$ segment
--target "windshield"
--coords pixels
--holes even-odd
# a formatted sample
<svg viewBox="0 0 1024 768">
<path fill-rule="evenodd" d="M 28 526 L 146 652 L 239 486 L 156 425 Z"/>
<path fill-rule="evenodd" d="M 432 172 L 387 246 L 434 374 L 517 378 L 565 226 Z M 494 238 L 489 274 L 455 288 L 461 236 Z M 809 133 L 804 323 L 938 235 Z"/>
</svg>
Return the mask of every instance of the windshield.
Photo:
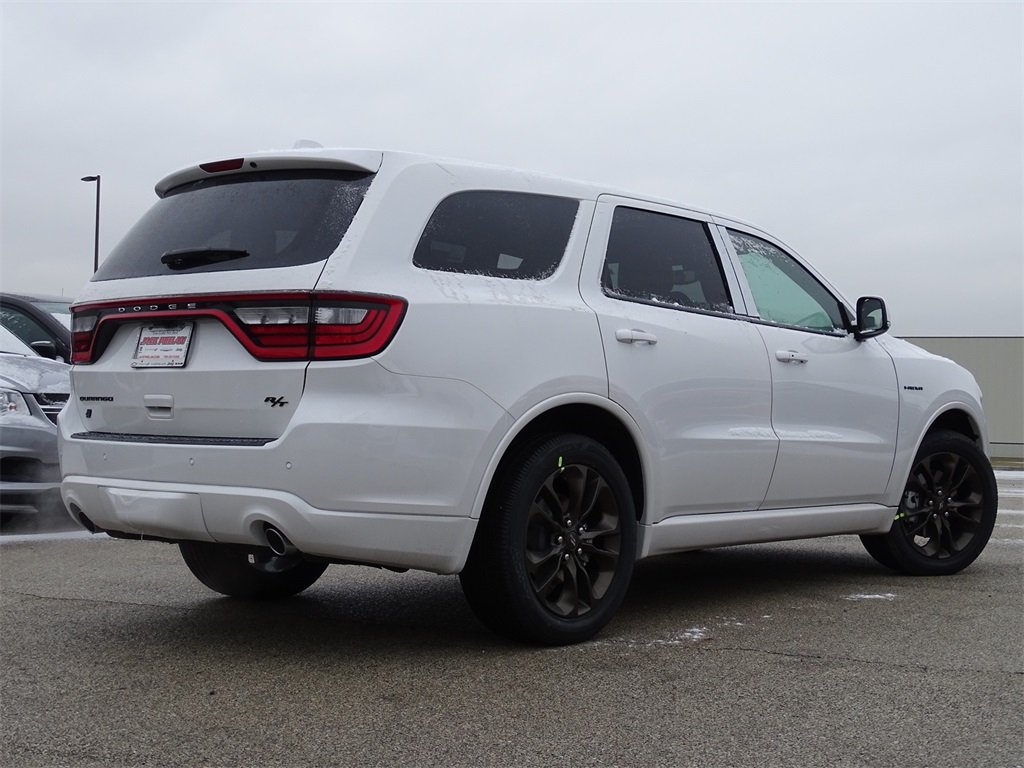
<svg viewBox="0 0 1024 768">
<path fill-rule="evenodd" d="M 32 302 L 34 306 L 51 315 L 70 331 L 71 325 L 70 301 L 66 302 L 50 301 L 42 301 L 38 300 Z"/>
<path fill-rule="evenodd" d="M 325 260 L 334 252 L 349 226 L 373 177 L 369 174 L 344 171 L 276 171 L 223 176 L 193 182 L 174 189 L 152 207 L 113 250 L 92 279 L 96 281 L 168 274 L 181 270 L 191 273 L 295 266 Z M 245 258 L 222 258 L 217 254 L 243 254 Z M 212 258 L 199 257 L 202 253 L 211 254 Z"/>
</svg>

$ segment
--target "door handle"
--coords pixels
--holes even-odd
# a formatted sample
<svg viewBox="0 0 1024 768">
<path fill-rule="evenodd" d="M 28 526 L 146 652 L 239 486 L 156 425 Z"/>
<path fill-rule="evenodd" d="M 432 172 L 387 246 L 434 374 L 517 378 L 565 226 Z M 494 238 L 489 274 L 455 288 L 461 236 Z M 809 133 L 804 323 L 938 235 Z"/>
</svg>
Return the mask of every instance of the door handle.
<svg viewBox="0 0 1024 768">
<path fill-rule="evenodd" d="M 657 343 L 657 337 L 653 334 L 637 329 L 618 329 L 615 333 L 616 340 L 625 343 L 631 344 L 637 342 L 653 345 Z"/>
<path fill-rule="evenodd" d="M 777 350 L 775 356 L 777 360 L 786 363 L 807 363 L 809 359 L 807 355 L 793 350 Z"/>
</svg>

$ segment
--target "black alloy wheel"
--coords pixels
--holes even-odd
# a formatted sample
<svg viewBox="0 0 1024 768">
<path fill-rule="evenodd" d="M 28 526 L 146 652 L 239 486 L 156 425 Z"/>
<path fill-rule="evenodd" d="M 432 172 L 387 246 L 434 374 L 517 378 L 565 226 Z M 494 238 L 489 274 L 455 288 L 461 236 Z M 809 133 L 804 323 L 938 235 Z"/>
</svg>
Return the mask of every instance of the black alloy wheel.
<svg viewBox="0 0 1024 768">
<path fill-rule="evenodd" d="M 459 578 L 471 607 L 484 624 L 501 635 L 529 642 L 552 645 L 575 643 L 590 638 L 608 623 L 624 599 L 635 561 L 637 519 L 628 480 L 611 453 L 602 444 L 582 435 L 546 435 L 522 447 L 505 461 L 489 495 L 469 559 Z"/>
<path fill-rule="evenodd" d="M 950 432 L 939 432 L 925 437 L 912 467 L 890 532 L 881 536 L 861 536 L 869 553 L 885 566 L 916 575 L 939 575 L 955 573 L 966 567 L 980 555 L 992 533 L 998 505 L 996 481 L 989 461 L 976 444 L 962 435 Z"/>
<path fill-rule="evenodd" d="M 605 478 L 593 467 L 580 464 L 560 466 L 548 476 L 537 491 L 528 511 L 525 551 L 526 566 L 534 593 L 540 603 L 557 616 L 569 618 L 587 614 L 608 592 L 619 564 L 622 540 L 621 511 L 614 493 Z"/>
</svg>

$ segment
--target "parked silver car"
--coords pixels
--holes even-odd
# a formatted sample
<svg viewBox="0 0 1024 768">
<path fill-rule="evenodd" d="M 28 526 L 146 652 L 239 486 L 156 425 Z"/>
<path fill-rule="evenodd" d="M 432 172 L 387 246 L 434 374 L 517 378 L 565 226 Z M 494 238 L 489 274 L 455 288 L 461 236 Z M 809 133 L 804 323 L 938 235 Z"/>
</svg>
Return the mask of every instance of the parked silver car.
<svg viewBox="0 0 1024 768">
<path fill-rule="evenodd" d="M 69 365 L 41 357 L 5 329 L 0 326 L 0 514 L 5 518 L 13 514 L 36 513 L 61 504 L 56 420 L 67 400 L 70 389 Z"/>
<path fill-rule="evenodd" d="M 0 293 L 0 325 L 30 347 L 33 352 L 48 358 L 70 363 L 71 356 L 70 313 L 71 300 L 65 297 L 42 295 L 6 293 Z"/>
</svg>

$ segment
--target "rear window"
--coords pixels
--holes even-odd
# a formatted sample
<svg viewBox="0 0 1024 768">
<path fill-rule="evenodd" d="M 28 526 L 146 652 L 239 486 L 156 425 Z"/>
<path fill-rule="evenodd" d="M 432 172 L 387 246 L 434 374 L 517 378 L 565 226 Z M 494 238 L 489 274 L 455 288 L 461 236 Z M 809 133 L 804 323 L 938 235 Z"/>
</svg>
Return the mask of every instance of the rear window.
<svg viewBox="0 0 1024 768">
<path fill-rule="evenodd" d="M 174 188 L 148 211 L 112 251 L 92 279 L 96 281 L 167 274 L 259 269 L 300 265 L 326 260 L 336 249 L 354 217 L 372 179 L 372 174 L 341 171 L 277 171 L 242 174 L 205 179 Z"/>
<path fill-rule="evenodd" d="M 497 191 L 467 191 L 451 195 L 439 204 L 427 224 L 414 253 L 414 265 L 425 269 L 519 279 L 542 279 L 553 274 L 563 257 L 579 206 L 578 200 L 545 195 Z"/>
</svg>

